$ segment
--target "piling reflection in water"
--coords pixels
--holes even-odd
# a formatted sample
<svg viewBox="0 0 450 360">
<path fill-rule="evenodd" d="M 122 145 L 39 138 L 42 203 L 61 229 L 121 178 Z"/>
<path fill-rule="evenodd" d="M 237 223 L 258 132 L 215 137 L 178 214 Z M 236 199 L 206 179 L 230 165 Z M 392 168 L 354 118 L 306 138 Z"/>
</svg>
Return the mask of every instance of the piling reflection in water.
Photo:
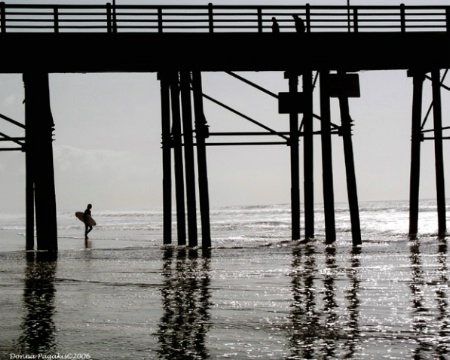
<svg viewBox="0 0 450 360">
<path fill-rule="evenodd" d="M 57 264 L 56 259 L 56 253 L 39 252 L 37 253 L 27 253 L 27 264 L 26 268 L 23 301 L 25 312 L 21 327 L 22 333 L 18 340 L 19 346 L 22 353 L 31 355 L 48 354 L 55 353 L 57 341 L 56 334 L 56 327 L 53 319 L 55 312 L 55 280 Z"/>
<path fill-rule="evenodd" d="M 350 282 L 350 286 L 346 292 L 345 297 L 348 302 L 348 319 L 345 324 L 347 340 L 344 347 L 346 350 L 345 358 L 353 358 L 357 349 L 357 345 L 360 340 L 360 328 L 359 324 L 360 314 L 359 310 L 360 306 L 359 292 L 361 280 L 359 278 L 360 259 L 361 249 L 360 247 L 353 247 L 351 251 L 351 268 L 348 269 L 347 276 Z"/>
<path fill-rule="evenodd" d="M 170 248 L 165 250 L 164 255 L 162 274 L 165 279 L 161 290 L 163 314 L 160 320 L 157 336 L 159 347 L 158 354 L 161 359 L 209 359 L 209 352 L 205 345 L 206 336 L 210 325 L 210 309 L 211 305 L 210 296 L 210 258 L 208 253 L 199 258 L 197 251 L 189 251 L 184 249 L 176 250 Z"/>
<path fill-rule="evenodd" d="M 314 349 L 315 341 L 320 332 L 318 320 L 319 316 L 315 308 L 315 299 L 314 276 L 317 271 L 314 254 L 315 255 L 313 246 L 308 245 L 305 249 L 299 248 L 295 248 L 293 252 L 292 271 L 292 292 L 293 300 L 291 314 L 292 327 L 290 337 L 290 349 L 292 358 L 311 358 L 314 353 Z"/>
<path fill-rule="evenodd" d="M 360 337 L 359 322 L 359 282 L 358 273 L 359 263 L 358 250 L 352 251 L 351 266 L 347 271 L 347 277 L 349 281 L 349 287 L 343 292 L 347 308 L 345 320 L 340 317 L 343 312 L 338 310 L 337 288 L 335 282 L 339 275 L 336 263 L 336 249 L 333 245 L 327 246 L 325 256 L 325 269 L 318 269 L 316 262 L 317 253 L 313 245 L 294 248 L 293 253 L 291 280 L 293 298 L 290 315 L 291 325 L 289 337 L 290 354 L 287 359 L 328 358 L 338 357 L 353 358 Z M 322 281 L 324 289 L 319 289 Z M 318 296 L 323 293 L 323 297 Z"/>
<path fill-rule="evenodd" d="M 421 254 L 419 241 L 414 241 L 410 247 L 411 275 L 411 280 L 410 284 L 412 309 L 412 328 L 415 335 L 415 339 L 417 346 L 413 353 L 413 357 L 419 359 L 432 357 L 444 360 L 449 352 L 449 347 L 448 340 L 450 333 L 450 319 L 448 306 L 446 289 L 448 288 L 447 263 L 447 245 L 445 239 L 439 239 L 437 259 L 438 266 L 436 274 L 438 279 L 431 280 L 428 274 L 425 276 L 422 256 Z M 431 295 L 432 299 L 427 299 L 427 292 L 425 289 L 429 287 L 435 288 L 434 293 Z M 438 303 L 435 310 L 432 302 Z"/>
</svg>

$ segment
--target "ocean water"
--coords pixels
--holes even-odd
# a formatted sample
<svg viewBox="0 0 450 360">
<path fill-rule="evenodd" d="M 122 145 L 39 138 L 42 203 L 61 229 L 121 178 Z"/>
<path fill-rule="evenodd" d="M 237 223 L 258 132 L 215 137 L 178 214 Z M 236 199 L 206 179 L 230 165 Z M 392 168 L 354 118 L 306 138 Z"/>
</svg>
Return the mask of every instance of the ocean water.
<svg viewBox="0 0 450 360">
<path fill-rule="evenodd" d="M 288 205 L 231 207 L 211 211 L 212 247 L 211 252 L 175 246 L 162 246 L 162 217 L 160 211 L 105 211 L 92 213 L 98 224 L 86 242 L 83 238 L 84 225 L 71 212 L 58 214 L 59 251 L 55 258 L 44 252 L 24 252 L 24 215 L 0 214 L 0 359 L 450 359 L 449 261 L 447 240 L 436 237 L 437 221 L 436 206 L 433 201 L 421 201 L 419 240 L 411 241 L 407 238 L 408 220 L 408 202 L 369 202 L 360 204 L 363 246 L 355 249 L 351 245 L 350 221 L 347 206 L 338 204 L 336 213 L 337 241 L 332 247 L 324 244 L 323 208 L 316 205 L 316 238 L 307 244 L 290 241 L 290 210 Z"/>
</svg>

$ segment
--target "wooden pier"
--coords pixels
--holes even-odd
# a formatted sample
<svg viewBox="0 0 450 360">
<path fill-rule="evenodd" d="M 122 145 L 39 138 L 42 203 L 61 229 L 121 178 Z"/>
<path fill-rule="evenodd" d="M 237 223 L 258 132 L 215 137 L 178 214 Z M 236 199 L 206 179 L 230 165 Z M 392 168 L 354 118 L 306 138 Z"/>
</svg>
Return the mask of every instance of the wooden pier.
<svg viewBox="0 0 450 360">
<path fill-rule="evenodd" d="M 256 6 L 227 6 L 210 4 L 206 6 L 136 5 L 12 5 L 2 2 L 0 6 L 0 42 L 5 55 L 0 63 L 0 73 L 23 73 L 26 100 L 25 105 L 26 122 L 21 124 L 0 114 L 2 119 L 24 128 L 24 138 L 13 138 L 0 132 L 0 140 L 14 142 L 19 147 L 2 149 L 24 151 L 26 156 L 27 249 L 34 249 L 34 223 L 36 223 L 37 249 L 57 251 L 56 208 L 52 147 L 53 120 L 49 100 L 48 73 L 157 72 L 161 88 L 161 110 L 164 228 L 164 244 L 172 244 L 172 186 L 176 195 L 177 244 L 197 248 L 200 236 L 203 249 L 211 247 L 211 237 L 206 148 L 213 145 L 203 109 L 202 72 L 223 71 L 279 99 L 279 111 L 289 117 L 289 130 L 284 133 L 277 132 L 223 104 L 219 104 L 263 128 L 264 134 L 276 137 L 278 141 L 257 143 L 289 145 L 291 162 L 292 240 L 315 238 L 314 221 L 313 142 L 316 134 L 321 143 L 326 242 L 333 243 L 336 239 L 331 140 L 336 133 L 342 138 L 346 170 L 348 197 L 354 247 L 361 244 L 356 171 L 353 156 L 351 111 L 348 97 L 360 97 L 358 72 L 368 70 L 403 70 L 411 77 L 412 112 L 409 237 L 416 238 L 418 231 L 420 172 L 420 148 L 426 132 L 432 131 L 435 149 L 437 204 L 439 237 L 446 234 L 443 140 L 441 93 L 446 70 L 450 67 L 450 6 Z M 273 94 L 234 73 L 241 71 L 279 71 L 285 75 L 288 92 Z M 424 81 L 427 77 L 431 80 L 433 129 L 424 130 L 422 95 Z M 300 197 L 301 142 L 303 142 L 304 200 L 304 235 L 300 233 L 301 208 Z M 341 124 L 332 123 L 330 98 L 338 98 Z M 320 87 L 320 109 L 313 109 L 313 93 L 316 86 Z M 304 20 L 305 32 L 296 32 L 293 14 Z M 272 18 L 276 19 L 280 27 L 280 33 L 272 33 Z M 320 121 L 320 131 L 313 132 L 314 121 Z M 252 145 L 235 142 L 220 145 Z M 201 223 L 198 232 L 197 215 L 199 210 Z"/>
</svg>

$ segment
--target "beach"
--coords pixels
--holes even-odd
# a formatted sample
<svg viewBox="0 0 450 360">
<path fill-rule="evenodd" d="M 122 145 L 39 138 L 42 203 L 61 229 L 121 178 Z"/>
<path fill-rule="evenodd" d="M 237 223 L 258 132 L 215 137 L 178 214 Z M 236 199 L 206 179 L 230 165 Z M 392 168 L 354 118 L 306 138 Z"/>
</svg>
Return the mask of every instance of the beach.
<svg viewBox="0 0 450 360">
<path fill-rule="evenodd" d="M 58 224 L 59 250 L 56 256 L 37 251 L 28 252 L 16 247 L 24 245 L 22 218 L 15 216 L 1 216 L 0 287 L 2 308 L 0 354 L 2 359 L 52 356 L 56 358 L 125 359 L 447 359 L 450 352 L 450 311 L 448 302 L 449 266 L 447 240 L 435 237 L 436 217 L 433 202 L 422 208 L 420 226 L 423 231 L 415 242 L 407 239 L 407 204 L 400 202 L 374 202 L 361 205 L 363 244 L 360 248 L 352 248 L 348 211 L 344 206 L 337 211 L 338 239 L 334 245 L 325 245 L 322 219 L 318 210 L 316 238 L 305 245 L 290 239 L 289 207 L 285 205 L 225 208 L 212 211 L 213 248 L 209 251 L 176 246 L 162 246 L 161 213 L 156 211 L 108 212 L 93 214 L 98 224 L 86 244 L 82 236 L 83 229 L 72 214 L 60 214 Z"/>
</svg>

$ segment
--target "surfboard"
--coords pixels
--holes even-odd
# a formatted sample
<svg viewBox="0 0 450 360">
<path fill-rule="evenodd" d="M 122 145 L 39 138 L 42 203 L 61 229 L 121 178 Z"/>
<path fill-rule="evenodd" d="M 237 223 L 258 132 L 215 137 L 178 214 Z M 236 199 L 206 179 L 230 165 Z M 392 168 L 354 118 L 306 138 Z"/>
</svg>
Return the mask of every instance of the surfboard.
<svg viewBox="0 0 450 360">
<path fill-rule="evenodd" d="M 82 212 L 76 212 L 75 215 L 78 219 L 84 223 L 84 213 Z M 94 219 L 90 216 L 87 217 L 87 218 L 89 225 L 94 226 L 96 225 L 96 223 Z"/>
</svg>

